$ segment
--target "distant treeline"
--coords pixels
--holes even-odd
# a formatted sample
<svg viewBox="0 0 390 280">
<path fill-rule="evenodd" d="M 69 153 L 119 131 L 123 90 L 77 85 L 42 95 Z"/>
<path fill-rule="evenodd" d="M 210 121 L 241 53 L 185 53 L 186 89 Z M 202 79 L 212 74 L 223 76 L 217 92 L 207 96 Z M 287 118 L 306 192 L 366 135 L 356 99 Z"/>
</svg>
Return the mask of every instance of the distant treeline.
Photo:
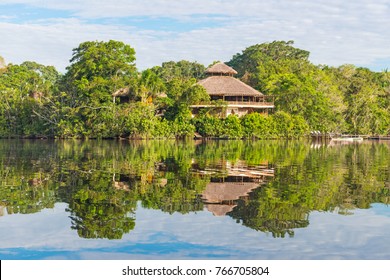
<svg viewBox="0 0 390 280">
<path fill-rule="evenodd" d="M 204 88 L 195 83 L 204 77 L 206 66 L 195 62 L 183 61 L 175 62 L 171 61 L 140 72 L 135 65 L 135 50 L 130 46 L 118 41 L 89 41 L 81 44 L 74 50 L 65 74 L 60 74 L 53 66 L 46 66 L 33 62 L 25 62 L 19 65 L 6 64 L 0 56 L 0 137 L 112 138 L 117 137 L 142 138 L 168 138 L 193 136 L 195 132 L 207 137 L 246 138 L 295 138 L 307 135 L 313 131 L 378 135 L 390 134 L 390 75 L 388 71 L 376 72 L 350 65 L 335 67 L 313 65 L 309 60 L 309 52 L 293 47 L 293 42 L 277 41 L 252 46 L 233 56 L 227 64 L 238 71 L 238 78 L 266 95 L 273 95 L 275 99 L 275 112 L 267 116 L 253 113 L 240 118 L 236 116 L 221 118 L 215 109 L 206 109 L 193 119 L 189 105 L 210 100 Z"/>
</svg>

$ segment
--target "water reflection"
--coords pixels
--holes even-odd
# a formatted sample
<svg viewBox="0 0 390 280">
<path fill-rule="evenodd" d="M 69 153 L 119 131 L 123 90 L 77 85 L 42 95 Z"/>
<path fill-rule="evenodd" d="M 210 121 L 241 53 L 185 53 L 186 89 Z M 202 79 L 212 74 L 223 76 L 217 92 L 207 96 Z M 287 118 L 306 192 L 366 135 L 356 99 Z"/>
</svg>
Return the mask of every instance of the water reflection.
<svg viewBox="0 0 390 280">
<path fill-rule="evenodd" d="M 275 237 L 294 236 L 297 228 L 309 227 L 311 211 L 327 211 L 345 215 L 353 214 L 354 209 L 368 209 L 372 203 L 389 204 L 390 192 L 390 156 L 388 143 L 365 142 L 352 145 L 336 145 L 296 142 L 258 141 L 254 142 L 232 141 L 199 142 L 155 141 L 124 142 L 108 141 L 14 141 L 0 140 L 0 176 L 1 180 L 0 197 L 0 215 L 31 214 L 46 208 L 53 208 L 56 202 L 66 202 L 71 227 L 82 238 L 96 238 L 119 239 L 133 230 L 137 224 L 136 214 L 138 201 L 146 209 L 157 209 L 167 214 L 209 211 L 215 216 L 229 216 L 243 226 L 262 232 L 269 232 Z"/>
<path fill-rule="evenodd" d="M 274 169 L 269 166 L 267 162 L 258 165 L 248 166 L 244 160 L 237 160 L 234 162 L 227 160 L 221 159 L 215 162 L 211 162 L 207 164 L 202 168 L 197 164 L 196 160 L 193 160 L 192 171 L 194 173 L 209 178 L 209 182 L 201 194 L 202 200 L 208 210 L 216 216 L 222 216 L 232 211 L 240 200 L 247 200 L 251 192 L 265 183 L 274 176 Z"/>
</svg>

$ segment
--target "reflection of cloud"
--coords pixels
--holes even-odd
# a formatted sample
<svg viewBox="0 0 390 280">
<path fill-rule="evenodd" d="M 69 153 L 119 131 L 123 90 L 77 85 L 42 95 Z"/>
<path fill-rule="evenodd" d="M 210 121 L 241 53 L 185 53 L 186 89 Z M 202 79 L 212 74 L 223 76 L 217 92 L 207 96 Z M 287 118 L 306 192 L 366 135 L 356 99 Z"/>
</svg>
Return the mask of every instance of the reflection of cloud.
<svg viewBox="0 0 390 280">
<path fill-rule="evenodd" d="M 390 236 L 386 234 L 390 229 L 389 208 L 385 208 L 381 205 L 373 205 L 373 209 L 363 210 L 354 210 L 354 215 L 344 216 L 333 213 L 314 212 L 310 214 L 310 227 L 295 230 L 295 238 L 276 239 L 262 232 L 255 231 L 239 224 L 229 217 L 214 217 L 210 212 L 206 211 L 184 215 L 177 213 L 170 215 L 157 210 L 142 209 L 139 203 L 136 215 L 136 228 L 120 240 L 107 240 L 103 239 L 93 240 L 78 238 L 76 231 L 70 229 L 70 221 L 65 210 L 66 204 L 56 204 L 55 209 L 47 209 L 38 214 L 28 215 L 11 215 L 1 217 L 0 232 L 7 232 L 2 238 L 0 245 L 0 259 L 12 258 L 73 259 L 235 259 L 390 259 Z M 44 230 L 41 225 L 49 225 Z"/>
<path fill-rule="evenodd" d="M 377 203 L 375 203 L 371 205 L 372 209 L 373 212 L 377 215 L 388 217 L 390 218 L 390 205 L 381 204 Z"/>
<path fill-rule="evenodd" d="M 7 47 L 0 50 L 0 54 L 9 61 L 18 63 L 26 59 L 54 65 L 63 70 L 71 56 L 71 49 L 76 47 L 82 41 L 115 39 L 128 43 L 136 49 L 138 68 L 151 67 L 165 61 L 185 59 L 200 62 L 206 65 L 215 60 L 227 61 L 236 53 L 251 45 L 276 40 L 295 40 L 296 46 L 310 51 L 312 62 L 333 65 L 348 63 L 386 67 L 382 62 L 390 59 L 387 47 L 390 43 L 390 31 L 387 27 L 390 23 L 390 5 L 388 0 L 379 0 L 374 3 L 368 0 L 350 1 L 325 0 L 315 1 L 246 1 L 244 6 L 240 0 L 221 1 L 217 0 L 210 0 L 167 1 L 163 0 L 145 1 L 61 1 L 19 0 L 17 1 L 2 1 L 2 4 L 28 4 L 38 9 L 45 9 L 45 20 L 23 18 L 22 22 L 10 24 L 0 23 L 0 36 Z M 61 21 L 47 18 L 47 9 L 66 11 L 66 16 L 75 18 Z M 137 25 L 132 28 L 130 19 L 134 17 L 145 22 L 153 21 L 155 25 Z M 158 30 L 159 20 L 170 27 L 169 32 Z M 180 22 L 199 22 L 200 18 L 203 22 L 201 26 L 180 24 Z M 11 15 L 2 15 L 3 21 Z"/>
</svg>

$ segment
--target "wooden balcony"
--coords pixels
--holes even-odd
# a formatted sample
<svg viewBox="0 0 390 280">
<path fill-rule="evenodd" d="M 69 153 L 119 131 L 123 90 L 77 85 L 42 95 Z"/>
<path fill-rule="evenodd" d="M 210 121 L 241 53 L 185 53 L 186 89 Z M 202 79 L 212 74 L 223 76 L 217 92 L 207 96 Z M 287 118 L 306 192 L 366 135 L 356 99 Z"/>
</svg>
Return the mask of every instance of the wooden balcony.
<svg viewBox="0 0 390 280">
<path fill-rule="evenodd" d="M 224 96 L 223 98 L 215 99 L 211 101 L 205 102 L 201 102 L 197 104 L 192 105 L 189 107 L 196 108 L 216 107 L 220 107 L 227 106 L 225 107 L 246 108 L 274 108 L 274 96 L 249 97 L 245 97 L 237 96 L 233 98 L 232 96 Z"/>
</svg>

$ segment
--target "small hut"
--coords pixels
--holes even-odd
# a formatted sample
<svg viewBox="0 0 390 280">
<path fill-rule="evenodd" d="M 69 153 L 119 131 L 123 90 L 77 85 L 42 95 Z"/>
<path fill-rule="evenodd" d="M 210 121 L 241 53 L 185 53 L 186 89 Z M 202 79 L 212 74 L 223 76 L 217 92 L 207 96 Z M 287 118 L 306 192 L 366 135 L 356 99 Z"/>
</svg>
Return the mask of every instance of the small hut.
<svg viewBox="0 0 390 280">
<path fill-rule="evenodd" d="M 129 100 L 129 88 L 125 87 L 127 88 L 123 88 L 119 89 L 113 93 L 112 92 L 113 100 L 115 104 L 117 96 L 118 97 L 122 98 L 120 99 L 122 103 L 124 102 L 128 102 Z"/>
<path fill-rule="evenodd" d="M 231 114 L 242 116 L 248 113 L 256 111 L 261 113 L 268 114 L 268 110 L 274 108 L 273 98 L 269 96 L 265 96 L 260 92 L 232 76 L 238 73 L 232 68 L 223 63 L 218 63 L 205 70 L 208 77 L 198 82 L 199 85 L 203 86 L 209 95 L 211 100 L 221 100 L 225 102 L 227 107 L 225 117 Z M 214 105 L 202 103 L 200 104 L 192 105 L 194 116 L 198 112 L 200 108 L 215 107 Z"/>
</svg>

